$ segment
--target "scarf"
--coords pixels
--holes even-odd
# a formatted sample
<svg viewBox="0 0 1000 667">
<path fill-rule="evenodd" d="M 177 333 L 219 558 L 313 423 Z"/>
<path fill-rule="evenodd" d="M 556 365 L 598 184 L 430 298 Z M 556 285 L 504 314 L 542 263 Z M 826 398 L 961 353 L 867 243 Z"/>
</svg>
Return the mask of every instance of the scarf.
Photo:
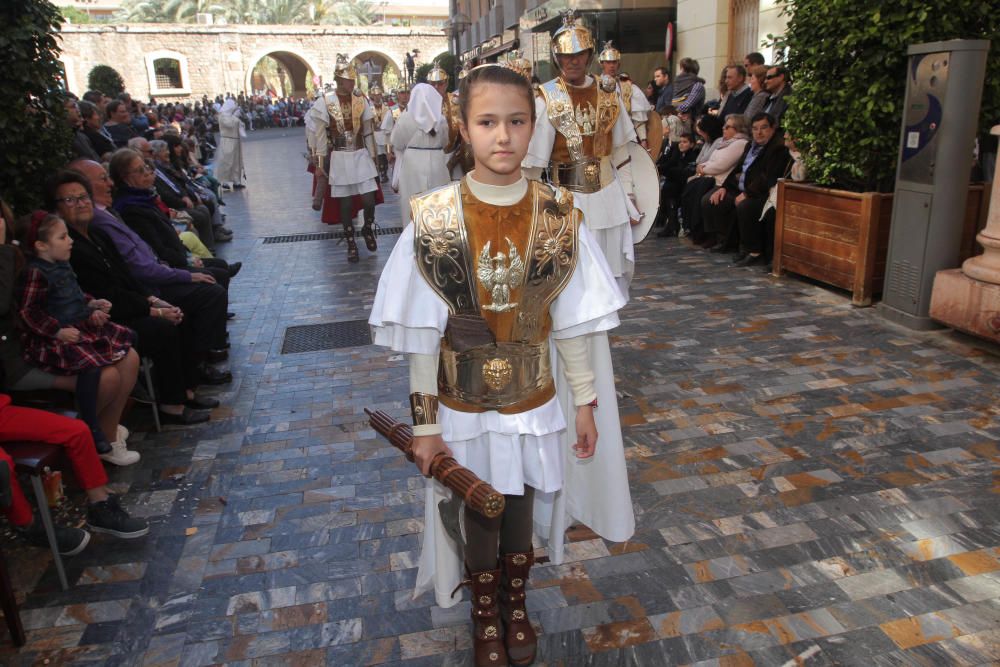
<svg viewBox="0 0 1000 667">
<path fill-rule="evenodd" d="M 117 189 L 115 197 L 113 201 L 112 208 L 119 213 L 122 213 L 125 208 L 132 206 L 144 208 L 152 208 L 164 214 L 168 214 L 169 209 L 163 203 L 153 189 L 145 189 L 133 188 L 129 186 L 122 186 Z"/>
</svg>

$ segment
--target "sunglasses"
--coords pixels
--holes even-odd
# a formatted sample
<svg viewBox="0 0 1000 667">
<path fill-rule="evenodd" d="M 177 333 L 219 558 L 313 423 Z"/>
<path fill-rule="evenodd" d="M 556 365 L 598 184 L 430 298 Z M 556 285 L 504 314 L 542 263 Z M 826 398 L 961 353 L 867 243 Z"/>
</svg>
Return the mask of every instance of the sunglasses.
<svg viewBox="0 0 1000 667">
<path fill-rule="evenodd" d="M 773 74 L 767 74 L 765 78 L 768 80 L 774 79 L 784 75 L 783 74 L 777 73 Z"/>
</svg>

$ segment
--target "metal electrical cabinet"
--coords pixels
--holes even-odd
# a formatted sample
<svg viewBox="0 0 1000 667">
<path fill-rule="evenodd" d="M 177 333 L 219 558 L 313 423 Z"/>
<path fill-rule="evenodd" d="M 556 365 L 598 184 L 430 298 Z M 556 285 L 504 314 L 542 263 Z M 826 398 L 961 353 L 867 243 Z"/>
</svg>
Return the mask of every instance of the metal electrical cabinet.
<svg viewBox="0 0 1000 667">
<path fill-rule="evenodd" d="M 956 40 L 909 46 L 908 50 L 907 85 L 883 298 L 878 308 L 887 318 L 914 329 L 929 329 L 936 326 L 928 316 L 931 292 L 936 271 L 958 266 L 964 216 L 989 43 L 985 40 Z"/>
</svg>

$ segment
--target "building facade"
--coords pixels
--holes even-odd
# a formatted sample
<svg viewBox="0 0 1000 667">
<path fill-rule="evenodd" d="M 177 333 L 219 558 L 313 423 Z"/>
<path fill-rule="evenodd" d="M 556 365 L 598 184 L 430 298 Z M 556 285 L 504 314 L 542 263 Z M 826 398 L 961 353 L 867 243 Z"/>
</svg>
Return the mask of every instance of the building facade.
<svg viewBox="0 0 1000 667">
<path fill-rule="evenodd" d="M 762 52 L 769 63 L 777 58 L 765 44 L 768 34 L 781 35 L 786 21 L 777 0 L 569 0 L 471 0 L 453 0 L 452 17 L 462 14 L 469 19 L 469 25 L 451 37 L 461 61 L 476 64 L 495 61 L 510 50 L 519 49 L 534 63 L 535 73 L 543 80 L 554 75 L 549 50 L 550 36 L 560 24 L 559 11 L 572 6 L 595 35 L 599 47 L 605 40 L 612 39 L 622 53 L 622 70 L 629 73 L 637 84 L 648 81 L 656 67 L 666 65 L 672 69 L 679 58 L 690 57 L 698 59 L 706 86 L 714 91 L 718 73 L 728 62 L 742 62 L 744 55 L 752 51 Z"/>
</svg>

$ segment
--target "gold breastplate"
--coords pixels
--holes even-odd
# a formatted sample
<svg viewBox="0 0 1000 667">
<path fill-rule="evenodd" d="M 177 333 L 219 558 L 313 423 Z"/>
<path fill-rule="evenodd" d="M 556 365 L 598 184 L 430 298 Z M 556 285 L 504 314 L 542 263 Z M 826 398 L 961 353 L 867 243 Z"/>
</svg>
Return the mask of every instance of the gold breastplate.
<svg viewBox="0 0 1000 667">
<path fill-rule="evenodd" d="M 578 162 L 591 158 L 609 157 L 613 148 L 613 130 L 619 114 L 618 96 L 615 91 L 607 92 L 601 89 L 595 81 L 588 87 L 568 86 L 560 77 L 541 85 L 542 94 L 545 100 L 547 115 L 557 132 L 550 160 L 556 163 L 569 163 Z"/>
<path fill-rule="evenodd" d="M 571 194 L 531 180 L 523 200 L 511 206 L 493 206 L 475 198 L 462 180 L 411 199 L 417 263 L 424 280 L 447 304 L 451 315 L 483 317 L 497 342 L 459 351 L 453 349 L 447 337 L 442 340 L 438 382 L 440 402 L 453 409 L 468 412 L 495 410 L 507 414 L 519 413 L 546 403 L 555 394 L 547 339 L 552 325 L 548 307 L 566 286 L 575 267 L 580 212 L 573 208 Z"/>
<path fill-rule="evenodd" d="M 326 95 L 326 103 L 330 122 L 327 127 L 330 150 L 339 151 L 353 151 L 364 147 L 360 131 L 362 123 L 361 119 L 365 109 L 365 103 L 362 97 L 352 95 L 346 101 L 335 92 Z"/>
</svg>

